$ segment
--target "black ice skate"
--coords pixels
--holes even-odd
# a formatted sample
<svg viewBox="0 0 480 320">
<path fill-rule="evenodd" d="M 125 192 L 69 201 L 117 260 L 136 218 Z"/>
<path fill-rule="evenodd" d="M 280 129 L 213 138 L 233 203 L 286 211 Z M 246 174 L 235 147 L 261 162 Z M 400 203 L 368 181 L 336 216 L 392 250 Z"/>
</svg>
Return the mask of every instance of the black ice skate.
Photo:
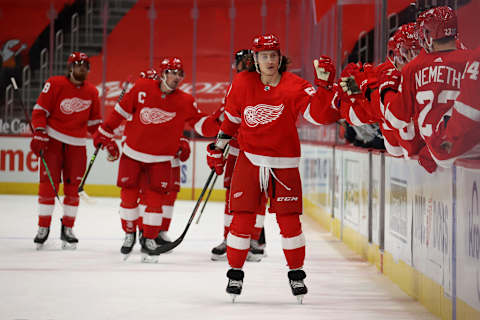
<svg viewBox="0 0 480 320">
<path fill-rule="evenodd" d="M 142 262 L 145 263 L 157 263 L 158 261 L 158 257 L 160 253 L 157 252 L 157 250 L 160 246 L 156 243 L 155 239 L 153 239 L 145 238 L 145 241 L 141 248 L 142 256 Z"/>
<path fill-rule="evenodd" d="M 260 245 L 258 240 L 255 240 L 251 239 L 250 244 L 250 248 L 247 255 L 247 261 L 260 262 L 261 260 L 264 256 L 264 246 Z"/>
<path fill-rule="evenodd" d="M 229 269 L 227 272 L 228 282 L 226 290 L 227 293 L 230 294 L 232 299 L 232 303 L 234 303 L 236 298 L 237 297 L 241 294 L 243 283 L 244 273 L 242 270 L 238 269 Z"/>
<path fill-rule="evenodd" d="M 125 234 L 125 238 L 122 246 L 120 250 L 121 252 L 124 256 L 124 260 L 127 260 L 134 246 L 136 239 L 136 232 L 132 232 L 134 233 L 127 233 Z"/>
<path fill-rule="evenodd" d="M 288 276 L 290 285 L 292 292 L 293 295 L 297 297 L 298 304 L 302 304 L 304 295 L 308 292 L 307 288 L 303 281 L 306 277 L 305 271 L 301 270 L 292 270 L 288 272 Z"/>
<path fill-rule="evenodd" d="M 36 244 L 36 249 L 39 250 L 42 248 L 49 235 L 50 229 L 49 227 L 39 227 L 39 228 L 36 235 L 34 239 L 34 243 Z"/>
<path fill-rule="evenodd" d="M 163 245 L 172 243 L 172 242 L 168 236 L 167 237 L 166 231 L 160 231 L 157 237 L 156 239 L 155 237 L 155 243 L 156 241 L 157 245 L 161 246 Z"/>
<path fill-rule="evenodd" d="M 211 260 L 215 261 L 224 260 L 226 256 L 227 244 L 226 246 L 226 242 L 225 238 L 222 242 L 211 250 L 212 255 L 211 256 Z"/>
<path fill-rule="evenodd" d="M 78 240 L 74 234 L 72 228 L 68 227 L 67 227 L 62 224 L 61 229 L 61 231 L 62 249 L 67 250 L 75 250 L 77 247 Z"/>
</svg>

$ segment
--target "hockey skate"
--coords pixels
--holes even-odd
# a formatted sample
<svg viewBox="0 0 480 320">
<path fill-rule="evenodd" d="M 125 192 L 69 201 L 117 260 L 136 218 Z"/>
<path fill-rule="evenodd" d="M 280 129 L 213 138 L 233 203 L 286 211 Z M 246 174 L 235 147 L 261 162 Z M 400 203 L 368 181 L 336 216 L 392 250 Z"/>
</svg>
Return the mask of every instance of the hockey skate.
<svg viewBox="0 0 480 320">
<path fill-rule="evenodd" d="M 250 248 L 247 255 L 247 261 L 256 262 L 260 262 L 264 256 L 264 246 L 266 245 L 260 245 L 258 240 L 255 240 L 251 239 L 250 242 Z"/>
<path fill-rule="evenodd" d="M 120 250 L 121 252 L 124 256 L 124 260 L 127 260 L 134 246 L 136 239 L 136 232 L 132 232 L 134 233 L 127 233 L 125 234 L 125 238 L 122 246 Z"/>
<path fill-rule="evenodd" d="M 211 260 L 216 261 L 224 260 L 226 257 L 226 253 L 227 247 L 225 238 L 222 242 L 211 250 Z"/>
<path fill-rule="evenodd" d="M 72 228 L 68 227 L 67 227 L 62 224 L 61 229 L 61 231 L 62 249 L 67 250 L 73 250 L 77 249 L 77 246 L 78 240 L 74 234 Z"/>
<path fill-rule="evenodd" d="M 306 277 L 305 271 L 301 270 L 292 270 L 288 272 L 289 283 L 292 291 L 292 294 L 297 297 L 298 304 L 302 304 L 304 295 L 308 292 L 307 288 L 303 281 Z"/>
<path fill-rule="evenodd" d="M 238 269 L 229 269 L 227 272 L 228 281 L 226 291 L 231 296 L 232 302 L 234 304 L 235 300 L 241 293 L 243 285 L 244 272 L 242 270 Z"/>
<path fill-rule="evenodd" d="M 167 244 L 172 243 L 172 242 L 168 236 L 167 233 L 167 231 L 160 231 L 157 237 L 156 239 L 155 237 L 155 242 L 160 246 Z"/>
<path fill-rule="evenodd" d="M 39 227 L 38 231 L 34 239 L 34 243 L 36 244 L 36 249 L 39 250 L 42 248 L 49 235 L 50 229 L 49 227 Z"/>
<path fill-rule="evenodd" d="M 142 260 L 140 260 L 144 263 L 157 263 L 158 259 L 159 253 L 156 252 L 157 248 L 159 248 L 158 244 L 156 243 L 155 239 L 153 239 L 145 238 L 145 240 L 144 244 L 141 249 L 142 255 Z"/>
</svg>

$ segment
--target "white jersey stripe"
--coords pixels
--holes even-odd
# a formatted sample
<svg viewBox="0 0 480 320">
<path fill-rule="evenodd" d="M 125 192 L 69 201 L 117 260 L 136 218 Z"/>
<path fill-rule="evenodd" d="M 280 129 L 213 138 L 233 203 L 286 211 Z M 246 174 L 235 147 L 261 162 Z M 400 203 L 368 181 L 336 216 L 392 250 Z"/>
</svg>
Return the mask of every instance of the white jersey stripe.
<svg viewBox="0 0 480 320">
<path fill-rule="evenodd" d="M 203 127 L 203 123 L 207 120 L 208 116 L 205 116 L 201 118 L 196 122 L 194 126 L 194 129 L 199 135 L 204 136 L 202 128 Z"/>
<path fill-rule="evenodd" d="M 48 110 L 38 104 L 35 104 L 33 110 L 41 110 L 45 112 L 47 117 L 49 117 L 50 114 Z"/>
<path fill-rule="evenodd" d="M 351 123 L 355 126 L 361 126 L 366 124 L 361 121 L 360 120 L 356 114 L 353 108 L 350 108 L 349 112 L 349 116 Z"/>
<path fill-rule="evenodd" d="M 315 125 L 321 125 L 321 123 L 316 122 L 311 115 L 310 110 L 311 104 L 308 104 L 308 105 L 304 113 L 303 112 L 303 116 L 306 120 Z"/>
<path fill-rule="evenodd" d="M 127 112 L 121 107 L 119 103 L 117 103 L 114 108 L 114 110 L 120 114 L 123 117 L 127 120 L 130 121 L 132 120 L 133 116 L 132 114 Z"/>
<path fill-rule="evenodd" d="M 236 117 L 231 114 L 227 111 L 225 111 L 225 114 L 229 120 L 230 121 L 233 123 L 238 124 L 242 123 L 241 122 L 241 118 L 240 117 Z"/>
<path fill-rule="evenodd" d="M 480 120 L 480 111 L 470 106 L 459 101 L 455 101 L 454 105 L 454 109 L 459 113 L 468 118 L 474 121 L 479 122 Z"/>
</svg>

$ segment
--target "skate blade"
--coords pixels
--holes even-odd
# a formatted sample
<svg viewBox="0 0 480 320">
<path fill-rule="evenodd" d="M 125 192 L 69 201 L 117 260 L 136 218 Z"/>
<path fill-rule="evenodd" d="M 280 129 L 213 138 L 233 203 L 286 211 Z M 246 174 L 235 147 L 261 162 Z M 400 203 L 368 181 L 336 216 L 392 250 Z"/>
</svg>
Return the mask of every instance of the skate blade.
<svg viewBox="0 0 480 320">
<path fill-rule="evenodd" d="M 36 250 L 42 250 L 44 246 L 44 244 L 42 243 L 37 243 L 35 244 L 36 246 Z"/>
<path fill-rule="evenodd" d="M 130 253 L 126 254 L 122 254 L 123 257 L 122 258 L 123 261 L 129 260 L 127 259 L 130 257 Z"/>
<path fill-rule="evenodd" d="M 303 304 L 303 301 L 304 295 L 298 295 L 296 296 L 298 304 Z"/>
<path fill-rule="evenodd" d="M 76 250 L 77 248 L 77 243 L 69 243 L 65 241 L 62 241 L 62 249 L 65 250 Z"/>
<path fill-rule="evenodd" d="M 142 253 L 142 258 L 141 262 L 144 263 L 158 263 L 158 256 L 151 256 L 147 254 Z"/>
<path fill-rule="evenodd" d="M 235 303 L 236 299 L 239 295 L 235 294 L 230 294 L 232 302 L 233 303 Z"/>
<path fill-rule="evenodd" d="M 211 256 L 211 260 L 214 261 L 225 261 L 226 259 L 226 254 L 221 255 L 213 254 Z"/>
</svg>

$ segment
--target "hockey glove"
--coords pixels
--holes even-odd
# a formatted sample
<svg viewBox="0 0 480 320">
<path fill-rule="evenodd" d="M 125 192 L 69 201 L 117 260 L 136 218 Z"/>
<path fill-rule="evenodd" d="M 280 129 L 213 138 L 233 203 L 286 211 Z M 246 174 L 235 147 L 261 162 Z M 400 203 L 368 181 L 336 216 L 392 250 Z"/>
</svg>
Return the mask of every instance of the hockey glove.
<svg viewBox="0 0 480 320">
<path fill-rule="evenodd" d="M 95 148 L 101 146 L 102 148 L 107 145 L 113 140 L 114 134 L 103 125 L 98 127 L 97 131 L 93 134 L 93 143 Z"/>
<path fill-rule="evenodd" d="M 333 85 L 335 79 L 336 69 L 331 59 L 327 56 L 321 56 L 319 59 L 315 59 L 313 62 L 315 73 L 315 84 L 318 86 L 324 87 L 328 89 L 331 89 Z"/>
<path fill-rule="evenodd" d="M 31 139 L 30 147 L 32 151 L 36 156 L 40 156 L 44 154 L 45 150 L 47 149 L 47 145 L 49 140 L 49 138 L 45 130 L 43 129 L 36 129 L 34 133 L 34 136 L 32 140 Z"/>
<path fill-rule="evenodd" d="M 223 150 L 219 149 L 215 147 L 215 143 L 210 143 L 207 147 L 207 162 L 208 166 L 212 169 L 215 169 L 215 171 L 217 175 L 221 175 L 223 173 L 226 160 L 224 159 L 223 154 Z"/>
<path fill-rule="evenodd" d="M 179 148 L 177 154 L 181 162 L 183 162 L 187 161 L 189 157 L 191 152 L 189 142 L 186 138 L 181 138 L 180 141 Z"/>
<path fill-rule="evenodd" d="M 120 153 L 117 143 L 112 139 L 113 140 L 111 140 L 105 144 L 105 149 L 106 149 L 108 153 L 107 158 L 108 161 L 115 161 L 119 159 Z"/>
</svg>

